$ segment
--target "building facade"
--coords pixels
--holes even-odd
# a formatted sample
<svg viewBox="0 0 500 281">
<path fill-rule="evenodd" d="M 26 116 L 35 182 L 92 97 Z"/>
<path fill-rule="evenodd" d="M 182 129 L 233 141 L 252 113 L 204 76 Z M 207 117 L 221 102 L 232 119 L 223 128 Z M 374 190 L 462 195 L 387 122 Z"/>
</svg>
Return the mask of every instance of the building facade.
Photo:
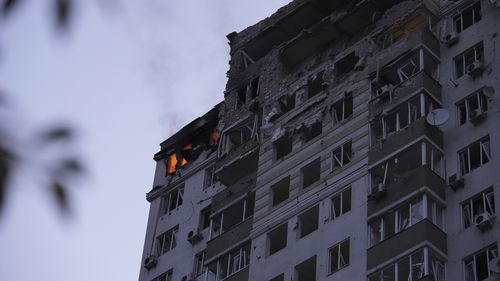
<svg viewBox="0 0 500 281">
<path fill-rule="evenodd" d="M 246 281 L 288 281 L 365 280 L 372 281 L 461 280 L 465 281 L 500 280 L 499 242 L 500 168 L 500 104 L 499 100 L 500 78 L 500 1 L 491 0 L 461 1 L 331 0 L 295 0 L 262 21 L 238 33 L 234 32 L 227 36 L 232 50 L 224 101 L 165 141 L 154 158 L 157 163 L 153 189 L 147 193 L 150 209 L 139 281 Z"/>
</svg>

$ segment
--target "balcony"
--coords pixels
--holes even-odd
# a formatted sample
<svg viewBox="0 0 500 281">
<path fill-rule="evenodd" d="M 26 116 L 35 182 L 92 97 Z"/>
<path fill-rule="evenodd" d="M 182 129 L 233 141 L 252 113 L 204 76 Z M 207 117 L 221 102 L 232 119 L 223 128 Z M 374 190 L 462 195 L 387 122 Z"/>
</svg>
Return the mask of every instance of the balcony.
<svg viewBox="0 0 500 281">
<path fill-rule="evenodd" d="M 405 54 L 422 47 L 426 48 L 429 51 L 434 55 L 438 57 L 440 56 L 440 44 L 437 38 L 430 32 L 428 27 L 426 26 L 411 33 L 407 36 L 399 40 L 376 54 L 379 61 L 379 66 L 385 66 L 405 55 Z M 370 71 L 376 71 L 376 64 L 370 68 Z"/>
<path fill-rule="evenodd" d="M 367 250 L 367 269 L 369 270 L 398 255 L 424 242 L 428 242 L 435 246 L 445 254 L 447 251 L 447 242 L 446 234 L 426 218 L 420 222 L 372 247 Z"/>
<path fill-rule="evenodd" d="M 369 105 L 370 116 L 373 117 L 390 108 L 396 106 L 402 101 L 414 95 L 419 92 L 424 94 L 435 101 L 442 102 L 442 92 L 440 83 L 433 78 L 425 71 L 420 71 L 407 80 L 394 86 L 394 88 L 389 98 L 389 102 L 384 102 L 380 99 L 372 99 Z"/>
<path fill-rule="evenodd" d="M 397 201 L 402 198 L 423 187 L 427 187 L 444 200 L 445 200 L 445 192 L 446 184 L 444 180 L 426 166 L 421 166 L 404 175 L 404 177 L 400 180 L 387 185 L 386 195 L 377 200 L 369 200 L 367 205 L 368 214 L 373 214 Z"/>
<path fill-rule="evenodd" d="M 336 40 L 343 37 L 354 37 L 365 28 L 371 24 L 371 22 L 363 19 L 370 18 L 376 12 L 383 14 L 389 8 L 398 2 L 394 0 L 382 1 L 369 0 L 361 2 L 359 5 L 353 5 L 344 9 L 336 11 L 328 17 L 323 18 L 320 22 L 303 31 L 295 37 L 286 43 L 281 52 L 281 60 L 285 66 L 291 69 L 312 55 L 318 53 L 327 46 Z M 338 1 L 329 1 L 333 3 Z"/>
<path fill-rule="evenodd" d="M 249 237 L 253 222 L 252 217 L 251 217 L 213 239 L 207 242 L 206 254 L 207 256 L 207 264 L 213 258 L 236 245 L 247 240 Z"/>
<path fill-rule="evenodd" d="M 406 146 L 422 136 L 426 136 L 433 142 L 440 147 L 443 147 L 443 132 L 436 127 L 428 124 L 424 118 L 420 118 L 406 128 L 390 134 L 383 140 L 378 143 L 371 146 L 368 156 L 368 160 L 369 164 L 377 163 L 384 158 Z"/>
</svg>

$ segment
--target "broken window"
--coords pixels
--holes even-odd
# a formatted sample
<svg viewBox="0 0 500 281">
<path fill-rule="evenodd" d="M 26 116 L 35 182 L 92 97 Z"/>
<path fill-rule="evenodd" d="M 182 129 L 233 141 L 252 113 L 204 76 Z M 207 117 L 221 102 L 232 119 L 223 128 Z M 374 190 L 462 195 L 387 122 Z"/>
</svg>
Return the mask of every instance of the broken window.
<svg viewBox="0 0 500 281">
<path fill-rule="evenodd" d="M 336 245 L 329 249 L 330 266 L 329 271 L 331 273 L 333 273 L 349 265 L 350 259 L 350 241 L 351 240 L 347 239 Z"/>
<path fill-rule="evenodd" d="M 253 141 L 258 140 L 258 129 L 257 125 L 258 119 L 256 115 L 244 120 L 238 123 L 223 133 L 221 142 L 219 148 L 218 157 L 222 157 L 224 154 L 229 153 L 246 143 L 253 140 Z"/>
<path fill-rule="evenodd" d="M 354 70 L 354 69 L 360 58 L 356 56 L 355 52 L 351 52 L 351 53 L 342 58 L 338 61 L 335 64 L 335 68 L 338 74 L 343 75 L 341 74 L 346 74 Z"/>
<path fill-rule="evenodd" d="M 212 225 L 211 234 L 210 238 L 214 238 L 229 230 L 252 216 L 254 211 L 255 196 L 254 192 L 247 197 L 231 205 L 223 210 L 217 214 L 212 218 Z"/>
<path fill-rule="evenodd" d="M 481 166 L 489 162 L 490 158 L 490 144 L 489 135 L 481 140 L 474 143 L 465 148 L 458 152 L 460 165 L 460 169 L 462 176 Z"/>
<path fill-rule="evenodd" d="M 247 87 L 245 86 L 243 87 L 238 89 L 237 94 L 237 109 L 241 108 L 246 102 Z"/>
<path fill-rule="evenodd" d="M 480 90 L 470 95 L 461 101 L 457 103 L 457 109 L 459 125 L 462 125 L 469 121 L 473 122 L 478 118 L 480 118 L 483 113 L 487 112 L 488 108 L 488 98 L 484 95 L 482 90 Z"/>
<path fill-rule="evenodd" d="M 286 247 L 287 243 L 287 236 L 288 224 L 286 223 L 282 225 L 273 230 L 268 233 L 269 249 L 269 255 L 271 255 Z"/>
<path fill-rule="evenodd" d="M 475 64 L 481 64 L 482 62 L 484 52 L 483 43 L 481 42 L 468 49 L 454 58 L 456 74 L 456 78 L 459 78 L 475 69 Z"/>
<path fill-rule="evenodd" d="M 493 189 L 491 187 L 485 191 L 481 193 L 476 195 L 462 203 L 462 211 L 463 225 L 465 229 L 473 225 L 476 217 L 485 213 L 489 214 L 491 216 L 495 216 L 495 206 Z"/>
<path fill-rule="evenodd" d="M 200 211 L 200 220 L 199 227 L 202 231 L 210 226 L 210 224 L 211 206 L 209 206 Z"/>
<path fill-rule="evenodd" d="M 349 187 L 333 197 L 332 199 L 331 218 L 334 219 L 342 215 L 351 210 L 351 188 Z"/>
<path fill-rule="evenodd" d="M 214 277 L 209 279 L 211 280 L 220 281 L 240 271 L 248 266 L 250 261 L 250 242 L 244 245 L 236 248 L 220 257 L 215 261 L 209 264 L 207 268 L 208 270 L 208 275 Z"/>
<path fill-rule="evenodd" d="M 259 89 L 260 91 L 259 84 L 260 79 L 261 78 L 257 77 L 253 79 L 250 84 L 250 96 L 253 100 L 254 99 L 259 95 Z"/>
<path fill-rule="evenodd" d="M 215 165 L 212 165 L 206 169 L 205 170 L 204 180 L 203 189 L 205 189 L 214 185 L 215 183 Z"/>
<path fill-rule="evenodd" d="M 299 264 L 295 266 L 295 275 L 297 277 L 292 280 L 302 281 L 316 281 L 316 256 L 314 256 L 310 258 Z"/>
<path fill-rule="evenodd" d="M 385 267 L 382 269 L 368 276 L 368 281 L 405 281 L 412 280 L 414 281 L 422 279 L 427 272 L 434 277 L 434 281 L 445 281 L 444 270 L 444 263 L 440 257 L 429 248 L 425 248 L 416 251 L 412 254 L 402 258 L 398 261 Z"/>
<path fill-rule="evenodd" d="M 323 89 L 324 80 L 323 79 L 323 75 L 324 71 L 321 71 L 310 77 L 307 83 L 308 91 L 308 98 L 311 98 L 322 91 Z"/>
<path fill-rule="evenodd" d="M 271 186 L 272 194 L 273 198 L 272 201 L 273 206 L 275 206 L 283 202 L 289 198 L 290 178 L 290 176 L 287 176 Z"/>
<path fill-rule="evenodd" d="M 400 82 L 403 82 L 407 80 L 419 71 L 419 66 L 411 59 L 398 68 L 398 71 L 397 71 Z"/>
<path fill-rule="evenodd" d="M 173 279 L 173 269 L 171 269 L 166 272 L 153 279 L 152 281 L 172 281 Z"/>
<path fill-rule="evenodd" d="M 421 221 L 425 218 L 424 206 L 427 206 L 428 210 L 427 217 L 431 221 L 442 228 L 444 216 L 443 207 L 437 204 L 426 195 L 420 195 L 410 201 L 402 204 L 395 210 L 389 211 L 374 219 L 369 221 L 369 245 L 372 246 L 412 226 Z M 427 205 L 423 203 L 427 201 Z"/>
<path fill-rule="evenodd" d="M 162 197 L 161 202 L 160 210 L 161 210 L 160 214 L 170 214 L 170 212 L 176 209 L 182 205 L 183 201 L 184 190 L 184 186 L 181 186 L 174 189 Z"/>
<path fill-rule="evenodd" d="M 353 111 L 353 99 L 352 95 L 347 95 L 347 96 L 332 105 L 333 111 L 333 119 L 334 123 L 338 123 L 348 118 L 352 115 Z"/>
<path fill-rule="evenodd" d="M 181 158 L 180 164 L 176 153 L 174 153 L 170 155 L 167 160 L 167 174 L 169 175 L 174 174 L 179 167 L 182 167 L 186 165 L 187 164 L 187 160 L 185 158 Z M 187 150 L 190 147 L 186 147 Z"/>
<path fill-rule="evenodd" d="M 284 281 L 284 275 L 283 273 L 275 277 L 268 281 Z"/>
<path fill-rule="evenodd" d="M 241 50 L 240 51 L 241 65 L 241 69 L 244 70 L 251 65 L 254 64 L 254 61 L 245 51 Z"/>
<path fill-rule="evenodd" d="M 322 122 L 318 117 L 317 115 L 314 116 L 310 118 L 312 119 L 307 120 L 297 127 L 297 130 L 301 133 L 300 138 L 305 142 L 307 142 L 311 140 L 320 135 L 321 135 L 322 131 Z"/>
<path fill-rule="evenodd" d="M 425 26 L 428 22 L 426 16 L 420 13 L 416 12 L 415 14 L 411 16 L 405 21 L 401 24 L 382 34 L 375 39 L 380 48 L 384 49 L 390 46 L 396 42 L 412 33 L 419 28 Z"/>
<path fill-rule="evenodd" d="M 292 145 L 293 145 L 292 141 L 292 137 L 288 134 L 285 134 L 282 136 L 273 143 L 274 144 L 275 154 L 276 159 L 280 159 L 292 152 Z"/>
<path fill-rule="evenodd" d="M 333 150 L 332 154 L 333 156 L 333 171 L 334 171 L 341 168 L 345 165 L 349 163 L 350 163 L 352 156 L 352 143 L 353 142 L 349 141 L 337 148 Z"/>
<path fill-rule="evenodd" d="M 178 227 L 178 226 L 173 227 L 173 228 L 168 230 L 159 236 L 157 238 L 157 255 L 159 256 L 166 253 L 174 248 L 175 248 L 177 239 Z"/>
<path fill-rule="evenodd" d="M 318 229 L 319 213 L 319 206 L 317 205 L 312 208 L 299 215 L 297 219 L 298 219 L 299 234 L 299 238 L 301 238 L 313 232 Z"/>
<path fill-rule="evenodd" d="M 279 103 L 282 114 L 283 114 L 295 108 L 295 105 L 296 93 L 291 93 L 293 94 L 285 94 L 280 97 L 279 96 L 278 103 Z"/>
<path fill-rule="evenodd" d="M 490 265 L 490 261 L 497 257 L 498 257 L 498 249 L 496 244 L 484 249 L 470 257 L 464 259 L 466 281 L 479 281 L 487 279 L 491 275 L 489 267 Z"/>
<path fill-rule="evenodd" d="M 476 2 L 458 12 L 458 14 L 453 17 L 453 21 L 455 28 L 455 32 L 459 33 L 481 20 L 481 10 L 480 1 L 476 1 Z"/>
<path fill-rule="evenodd" d="M 206 272 L 206 268 L 204 265 L 205 260 L 206 256 L 206 252 L 204 251 L 201 252 L 195 255 L 194 260 L 194 267 L 193 272 L 195 276 L 197 276 L 201 275 Z"/>
<path fill-rule="evenodd" d="M 321 163 L 320 158 L 317 158 L 317 159 L 313 161 L 305 166 L 301 168 L 302 182 L 302 188 L 305 188 L 304 189 L 308 187 L 320 179 L 320 173 Z"/>
</svg>

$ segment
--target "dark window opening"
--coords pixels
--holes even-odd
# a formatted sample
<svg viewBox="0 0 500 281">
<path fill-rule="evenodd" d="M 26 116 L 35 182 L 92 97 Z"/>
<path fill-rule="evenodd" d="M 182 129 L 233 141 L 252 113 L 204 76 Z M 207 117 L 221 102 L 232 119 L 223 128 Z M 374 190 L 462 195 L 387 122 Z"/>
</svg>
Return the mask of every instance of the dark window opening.
<svg viewBox="0 0 500 281">
<path fill-rule="evenodd" d="M 268 234 L 269 242 L 269 255 L 271 255 L 286 247 L 287 243 L 287 236 L 288 224 L 286 223 L 273 230 Z"/>
<path fill-rule="evenodd" d="M 302 137 L 305 142 L 307 142 L 313 139 L 318 136 L 322 133 L 322 122 L 320 121 L 316 121 L 318 122 L 315 122 L 309 126 L 304 126 L 302 129 Z"/>
<path fill-rule="evenodd" d="M 251 93 L 251 98 L 254 99 L 259 95 L 259 89 L 260 91 L 259 84 L 259 77 L 257 77 L 252 80 L 250 85 Z"/>
<path fill-rule="evenodd" d="M 211 212 L 211 208 L 210 206 L 200 211 L 200 229 L 203 229 L 201 230 L 208 228 L 210 225 L 210 218 Z"/>
<path fill-rule="evenodd" d="M 353 112 L 353 99 L 352 95 L 350 95 L 333 104 L 333 117 L 334 123 L 337 123 L 342 121 L 352 116 Z"/>
<path fill-rule="evenodd" d="M 280 138 L 274 142 L 274 144 L 276 159 L 280 159 L 292 152 L 292 137 L 288 135 L 285 135 Z"/>
<path fill-rule="evenodd" d="M 323 82 L 324 84 L 323 75 L 324 71 L 317 72 L 314 76 L 309 79 L 307 84 L 308 88 L 308 98 L 310 98 L 321 92 L 323 89 Z"/>
<path fill-rule="evenodd" d="M 316 256 L 314 256 L 295 266 L 295 274 L 297 278 L 295 279 L 298 281 L 316 281 Z"/>
<path fill-rule="evenodd" d="M 456 15 L 453 18 L 453 20 L 455 27 L 456 32 L 459 33 L 471 26 L 475 23 L 481 20 L 482 16 L 481 15 L 481 10 L 480 1 L 478 1 L 473 4 L 467 7 L 461 11 Z"/>
<path fill-rule="evenodd" d="M 282 114 L 286 113 L 295 108 L 295 102 L 296 94 L 294 93 L 292 94 L 286 94 L 282 96 L 278 99 L 278 103 L 279 103 Z"/>
<path fill-rule="evenodd" d="M 246 98 L 247 88 L 246 86 L 241 88 L 240 88 L 237 93 L 238 95 L 237 104 L 237 108 L 239 108 L 245 104 L 246 102 Z"/>
<path fill-rule="evenodd" d="M 359 57 L 355 55 L 355 52 L 352 52 L 341 59 L 335 63 L 335 70 L 336 68 L 338 74 L 346 74 L 352 71 L 355 67 L 359 60 Z"/>
<path fill-rule="evenodd" d="M 302 186 L 304 189 L 308 187 L 319 180 L 320 178 L 320 173 L 321 163 L 320 158 L 318 158 L 312 162 L 301 168 L 302 180 Z"/>
<path fill-rule="evenodd" d="M 289 175 L 278 182 L 271 186 L 271 188 L 273 197 L 272 201 L 274 207 L 275 206 L 288 199 L 289 197 L 290 177 Z"/>
<path fill-rule="evenodd" d="M 319 205 L 316 205 L 316 206 L 299 215 L 298 217 L 299 231 L 299 238 L 302 238 L 318 229 L 319 213 Z"/>
</svg>

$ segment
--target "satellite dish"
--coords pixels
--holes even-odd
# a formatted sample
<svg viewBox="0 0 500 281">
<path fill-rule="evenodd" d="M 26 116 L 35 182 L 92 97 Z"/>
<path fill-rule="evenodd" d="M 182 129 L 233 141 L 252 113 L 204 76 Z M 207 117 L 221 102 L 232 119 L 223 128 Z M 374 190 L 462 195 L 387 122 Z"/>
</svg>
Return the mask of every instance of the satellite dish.
<svg viewBox="0 0 500 281">
<path fill-rule="evenodd" d="M 428 113 L 426 117 L 426 121 L 431 125 L 438 126 L 444 124 L 449 118 L 449 111 L 445 109 L 435 109 Z"/>
<path fill-rule="evenodd" d="M 495 91 L 493 87 L 489 86 L 485 87 L 484 87 L 482 91 L 484 95 L 485 96 L 489 98 L 493 98 Z"/>
</svg>

